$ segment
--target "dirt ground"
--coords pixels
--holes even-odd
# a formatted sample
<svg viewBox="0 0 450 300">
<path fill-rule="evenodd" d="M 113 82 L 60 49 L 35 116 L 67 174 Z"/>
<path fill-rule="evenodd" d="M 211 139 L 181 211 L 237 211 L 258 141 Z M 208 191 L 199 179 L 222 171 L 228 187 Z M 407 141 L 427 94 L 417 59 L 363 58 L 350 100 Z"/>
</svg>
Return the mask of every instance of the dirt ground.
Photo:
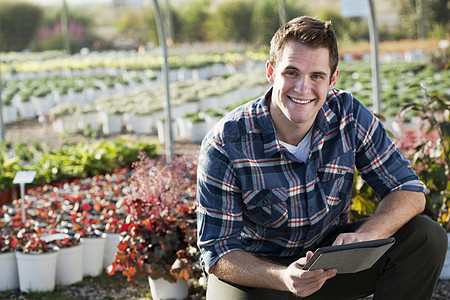
<svg viewBox="0 0 450 300">
<path fill-rule="evenodd" d="M 158 142 L 158 138 L 157 135 L 136 134 L 128 132 L 117 134 L 108 135 L 100 134 L 95 138 L 84 136 L 80 133 L 69 135 L 63 135 L 53 130 L 53 129 L 50 123 L 40 123 L 37 117 L 32 119 L 22 120 L 12 124 L 6 124 L 4 127 L 4 133 L 5 141 L 10 143 L 13 145 L 24 142 L 30 145 L 34 142 L 38 142 L 42 146 L 44 150 L 51 149 L 58 149 L 66 142 L 77 141 L 75 142 L 91 141 L 98 139 L 117 140 L 122 137 L 126 137 L 133 141 Z M 197 152 L 200 147 L 200 143 L 192 143 L 189 141 L 174 142 L 174 150 L 175 154 L 192 153 Z M 160 145 L 162 154 L 165 150 L 164 145 Z"/>
</svg>

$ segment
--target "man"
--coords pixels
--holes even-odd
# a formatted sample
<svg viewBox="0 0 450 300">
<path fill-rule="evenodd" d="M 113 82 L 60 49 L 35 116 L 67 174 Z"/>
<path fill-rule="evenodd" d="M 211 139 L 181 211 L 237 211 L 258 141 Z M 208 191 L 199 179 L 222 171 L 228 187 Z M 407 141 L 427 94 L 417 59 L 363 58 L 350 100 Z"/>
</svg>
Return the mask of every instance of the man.
<svg viewBox="0 0 450 300">
<path fill-rule="evenodd" d="M 202 264 L 208 276 L 207 299 L 214 299 L 323 299 L 355 299 L 373 294 L 375 299 L 430 299 L 437 282 L 445 255 L 447 240 L 444 230 L 429 218 L 418 215 L 424 210 L 426 189 L 374 115 L 349 93 L 335 89 L 339 73 L 337 43 L 330 23 L 307 17 L 292 19 L 278 30 L 271 41 L 270 58 L 266 65 L 267 79 L 273 86 L 265 95 L 232 111 L 205 137 L 200 154 L 198 170 L 198 244 L 202 253 Z M 307 271 L 302 268 L 318 247 L 366 241 L 394 236 L 397 241 L 372 268 L 353 274 L 338 274 L 336 269 Z M 355 166 L 366 181 L 382 200 L 374 215 L 363 221 L 347 223 Z"/>
</svg>

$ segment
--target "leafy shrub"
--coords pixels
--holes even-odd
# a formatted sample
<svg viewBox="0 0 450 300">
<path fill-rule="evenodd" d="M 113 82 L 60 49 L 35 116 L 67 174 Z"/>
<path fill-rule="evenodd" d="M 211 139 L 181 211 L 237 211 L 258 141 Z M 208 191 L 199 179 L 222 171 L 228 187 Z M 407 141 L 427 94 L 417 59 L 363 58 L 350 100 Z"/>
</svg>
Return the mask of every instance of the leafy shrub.
<svg viewBox="0 0 450 300">
<path fill-rule="evenodd" d="M 4 144 L 0 144 L 0 192 L 6 189 L 13 186 L 12 182 L 15 175 L 19 170 L 36 170 L 37 172 L 34 184 L 42 184 L 63 181 L 76 178 L 82 178 L 110 172 L 116 169 L 127 167 L 129 168 L 133 162 L 137 160 L 139 151 L 144 151 L 149 157 L 155 157 L 157 148 L 155 144 L 150 144 L 143 142 L 134 142 L 128 139 L 123 138 L 116 141 L 107 141 L 103 140 L 92 143 L 72 143 L 64 144 L 60 149 L 43 151 L 38 145 L 34 145 L 32 149 L 27 149 L 25 145 L 19 144 L 15 149 L 16 153 Z"/>
<path fill-rule="evenodd" d="M 21 51 L 28 48 L 38 29 L 43 16 L 43 9 L 39 6 L 22 2 L 0 2 L 0 51 Z"/>
<path fill-rule="evenodd" d="M 196 222 L 195 205 L 196 159 L 187 155 L 174 157 L 169 164 L 164 156 L 157 160 L 151 160 L 142 152 L 137 162 L 133 166 L 133 172 L 130 183 L 130 188 L 126 193 L 126 198 L 125 202 L 128 208 L 128 215 L 126 223 L 122 225 L 121 241 L 118 246 L 118 251 L 114 260 L 109 268 L 108 272 L 111 276 L 118 270 L 131 281 L 139 274 L 145 274 L 154 279 L 163 278 L 171 282 L 179 278 L 187 279 L 201 276 L 201 269 L 198 262 L 199 252 L 196 246 Z"/>
<path fill-rule="evenodd" d="M 427 207 L 432 217 L 442 224 L 447 231 L 450 231 L 450 214 L 449 210 L 450 204 L 450 97 L 444 94 L 430 93 L 422 86 L 421 87 L 424 94 L 424 102 L 418 102 L 406 103 L 401 113 L 406 114 L 412 111 L 417 114 L 422 122 L 419 130 L 414 133 L 407 132 L 398 140 L 405 152 L 411 155 L 412 164 L 421 179 L 428 188 L 427 201 Z"/>
<path fill-rule="evenodd" d="M 245 42 L 251 39 L 251 20 L 253 3 L 251 1 L 235 0 L 230 0 L 220 4 L 215 11 L 211 13 L 205 24 L 208 38 L 213 41 L 228 41 Z"/>
</svg>

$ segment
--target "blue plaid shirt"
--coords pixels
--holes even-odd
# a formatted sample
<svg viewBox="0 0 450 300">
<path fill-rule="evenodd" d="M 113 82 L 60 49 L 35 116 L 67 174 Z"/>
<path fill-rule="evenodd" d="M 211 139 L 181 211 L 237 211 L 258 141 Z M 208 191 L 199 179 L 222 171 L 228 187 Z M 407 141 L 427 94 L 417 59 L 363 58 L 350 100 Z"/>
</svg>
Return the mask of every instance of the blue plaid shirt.
<svg viewBox="0 0 450 300">
<path fill-rule="evenodd" d="M 402 190 L 426 192 L 426 188 L 411 168 L 409 162 L 394 144 L 377 118 L 364 106 L 349 93 L 335 89 L 329 92 L 327 100 L 319 112 L 313 129 L 309 156 L 306 163 L 300 162 L 279 143 L 269 112 L 266 99 L 272 94 L 270 89 L 263 97 L 249 102 L 232 111 L 210 131 L 203 141 L 199 159 L 197 192 L 198 214 L 198 244 L 202 254 L 202 262 L 206 271 L 211 273 L 218 259 L 229 251 L 242 250 L 261 256 L 292 256 L 314 247 L 338 224 L 347 222 L 355 167 L 361 172 L 363 178 L 381 198 L 393 191 Z"/>
</svg>

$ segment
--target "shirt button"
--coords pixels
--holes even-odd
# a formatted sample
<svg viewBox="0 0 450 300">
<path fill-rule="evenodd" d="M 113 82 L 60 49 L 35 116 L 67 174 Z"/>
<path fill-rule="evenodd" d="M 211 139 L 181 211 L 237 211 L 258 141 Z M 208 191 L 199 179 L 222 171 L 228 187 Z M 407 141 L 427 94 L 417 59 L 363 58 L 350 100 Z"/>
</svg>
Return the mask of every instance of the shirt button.
<svg viewBox="0 0 450 300">
<path fill-rule="evenodd" d="M 268 202 L 267 198 L 266 200 L 265 198 L 263 201 L 264 204 L 267 204 Z"/>
<path fill-rule="evenodd" d="M 310 212 L 313 212 L 313 207 L 310 207 L 309 211 L 310 209 Z"/>
<path fill-rule="evenodd" d="M 307 176 L 307 181 L 310 181 L 310 176 Z"/>
</svg>

